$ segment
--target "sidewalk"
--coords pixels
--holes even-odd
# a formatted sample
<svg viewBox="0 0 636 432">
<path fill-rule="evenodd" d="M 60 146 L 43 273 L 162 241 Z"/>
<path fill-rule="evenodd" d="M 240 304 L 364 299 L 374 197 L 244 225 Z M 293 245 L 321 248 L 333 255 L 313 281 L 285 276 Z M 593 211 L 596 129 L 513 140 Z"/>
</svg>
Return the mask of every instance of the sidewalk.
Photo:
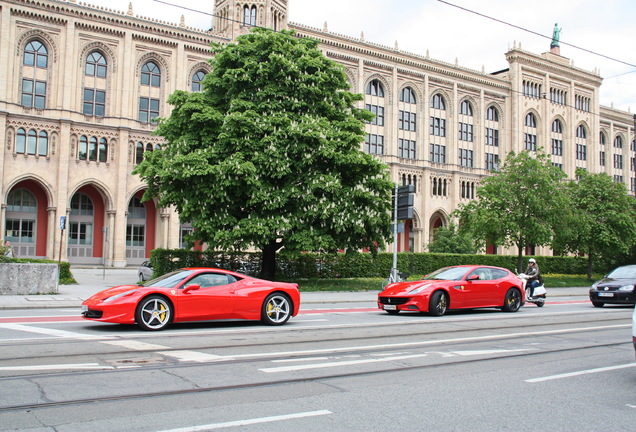
<svg viewBox="0 0 636 432">
<path fill-rule="evenodd" d="M 79 308 L 82 302 L 95 293 L 113 286 L 128 284 L 135 284 L 138 280 L 136 268 L 117 269 L 89 268 L 73 268 L 72 272 L 78 284 L 74 285 L 60 285 L 58 295 L 0 295 L 0 309 L 33 309 L 56 308 Z M 378 291 L 364 291 L 360 292 L 301 292 L 302 304 L 341 303 L 355 303 L 366 304 L 370 307 L 375 307 Z M 589 287 L 577 287 L 575 288 L 548 288 L 548 297 L 577 296 L 587 296 Z"/>
</svg>

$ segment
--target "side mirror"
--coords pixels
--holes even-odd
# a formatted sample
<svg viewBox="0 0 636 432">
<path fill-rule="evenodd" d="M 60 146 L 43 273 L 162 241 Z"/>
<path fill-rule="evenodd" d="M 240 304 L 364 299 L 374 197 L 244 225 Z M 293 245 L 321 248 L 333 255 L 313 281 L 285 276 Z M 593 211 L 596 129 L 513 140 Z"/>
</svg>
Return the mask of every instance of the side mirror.
<svg viewBox="0 0 636 432">
<path fill-rule="evenodd" d="M 196 284 L 191 284 L 193 285 L 188 285 L 188 286 L 184 288 L 183 293 L 185 294 L 191 291 L 197 290 L 200 289 L 200 285 Z"/>
<path fill-rule="evenodd" d="M 467 279 L 467 281 L 472 281 L 479 280 L 479 275 L 475 274 L 474 275 L 470 275 Z"/>
</svg>

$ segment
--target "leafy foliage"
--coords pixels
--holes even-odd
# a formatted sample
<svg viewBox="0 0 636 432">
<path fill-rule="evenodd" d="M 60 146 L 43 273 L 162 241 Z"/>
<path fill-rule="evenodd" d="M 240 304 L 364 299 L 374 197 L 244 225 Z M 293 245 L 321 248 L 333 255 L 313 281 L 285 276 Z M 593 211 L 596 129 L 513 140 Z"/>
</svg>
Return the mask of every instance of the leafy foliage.
<svg viewBox="0 0 636 432">
<path fill-rule="evenodd" d="M 543 246 L 550 243 L 553 237 L 553 227 L 564 209 L 566 200 L 559 181 L 566 176 L 561 170 L 553 166 L 548 155 L 539 150 L 535 155 L 525 151 L 518 154 L 510 153 L 498 173 L 483 180 L 477 191 L 478 200 L 465 204 L 461 204 L 455 214 L 461 221 L 460 229 L 471 234 L 481 245 L 490 244 L 505 246 L 515 245 L 518 249 L 517 268 L 522 269 L 523 251 L 527 245 Z"/>
<path fill-rule="evenodd" d="M 569 210 L 561 220 L 560 229 L 556 231 L 555 246 L 564 250 L 578 254 L 585 254 L 588 258 L 587 274 L 591 280 L 595 260 L 601 259 L 608 260 L 614 259 L 629 252 L 636 242 L 636 215 L 634 198 L 628 195 L 624 184 L 615 182 L 607 173 L 591 174 L 584 170 L 580 169 L 576 172 L 578 181 L 570 182 L 566 189 L 570 201 Z"/>
<path fill-rule="evenodd" d="M 448 253 L 471 254 L 475 254 L 478 250 L 469 234 L 465 232 L 459 232 L 456 226 L 452 223 L 447 227 L 441 227 L 435 230 L 432 241 L 428 246 L 428 251 L 434 253 Z"/>
<path fill-rule="evenodd" d="M 271 278 L 275 276 L 275 252 L 283 247 L 290 252 L 369 248 L 381 247 L 390 235 L 390 182 L 386 165 L 360 150 L 360 143 L 364 141 L 364 121 L 372 119 L 372 113 L 354 107 L 363 96 L 348 92 L 349 85 L 342 67 L 325 57 L 318 49 L 316 40 L 294 37 L 293 32 L 274 32 L 264 29 L 257 29 L 226 46 L 214 45 L 215 56 L 210 62 L 213 68 L 203 81 L 203 93 L 174 92 L 168 100 L 174 107 L 170 117 L 160 121 L 157 133 L 168 141 L 163 150 L 153 152 L 135 170 L 148 184 L 145 199 L 158 198 L 160 207 L 174 206 L 182 220 L 191 221 L 194 231 L 190 240 L 198 240 L 220 250 L 243 250 L 254 246 L 263 252 L 261 276 Z"/>
</svg>

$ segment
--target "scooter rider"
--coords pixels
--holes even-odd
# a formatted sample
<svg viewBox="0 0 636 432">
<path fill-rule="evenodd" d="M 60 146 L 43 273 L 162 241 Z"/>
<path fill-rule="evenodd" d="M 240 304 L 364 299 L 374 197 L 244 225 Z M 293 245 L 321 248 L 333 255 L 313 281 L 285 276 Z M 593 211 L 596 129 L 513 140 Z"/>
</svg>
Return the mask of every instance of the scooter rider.
<svg viewBox="0 0 636 432">
<path fill-rule="evenodd" d="M 530 289 L 530 297 L 533 297 L 534 292 L 534 288 L 539 285 L 540 285 L 539 280 L 540 275 L 540 271 L 535 259 L 530 257 L 528 267 L 525 273 L 528 277 L 527 281 L 527 285 Z"/>
</svg>

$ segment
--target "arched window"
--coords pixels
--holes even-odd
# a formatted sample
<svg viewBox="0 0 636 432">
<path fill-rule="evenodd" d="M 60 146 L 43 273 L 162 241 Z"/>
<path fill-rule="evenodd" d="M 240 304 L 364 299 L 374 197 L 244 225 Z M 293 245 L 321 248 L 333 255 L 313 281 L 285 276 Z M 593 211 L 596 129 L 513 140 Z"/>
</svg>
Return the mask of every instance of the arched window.
<svg viewBox="0 0 636 432">
<path fill-rule="evenodd" d="M 472 104 L 468 101 L 462 101 L 460 105 L 460 114 L 462 115 L 473 116 L 473 109 Z"/>
<path fill-rule="evenodd" d="M 537 142 L 537 121 L 535 115 L 532 113 L 528 113 L 525 118 L 524 141 L 524 146 L 525 150 L 532 151 L 536 151 L 538 143 Z"/>
<path fill-rule="evenodd" d="M 605 145 L 607 141 L 607 138 L 605 134 L 606 133 L 600 132 L 599 137 L 599 141 L 600 145 Z"/>
<path fill-rule="evenodd" d="M 145 85 L 153 87 L 160 87 L 161 81 L 161 72 L 159 68 L 155 62 L 149 61 L 142 66 L 141 77 L 141 85 Z"/>
<path fill-rule="evenodd" d="M 23 65 L 28 66 L 32 66 L 40 68 L 48 68 L 48 52 L 45 46 L 41 42 L 37 40 L 33 40 L 26 44 L 24 52 Z"/>
<path fill-rule="evenodd" d="M 587 137 L 587 132 L 584 126 L 583 125 L 579 125 L 577 128 L 576 134 L 577 138 L 581 138 L 586 139 Z"/>
<path fill-rule="evenodd" d="M 412 88 L 408 87 L 406 87 L 401 91 L 400 96 L 400 102 L 404 102 L 410 104 L 416 104 L 416 98 L 415 93 Z"/>
<path fill-rule="evenodd" d="M 100 138 L 99 144 L 98 157 L 99 162 L 107 162 L 108 146 L 106 138 Z"/>
<path fill-rule="evenodd" d="M 618 148 L 622 149 L 623 147 L 623 140 L 621 136 L 616 136 L 614 140 L 614 145 L 613 143 L 614 148 Z"/>
<path fill-rule="evenodd" d="M 576 159 L 579 161 L 587 161 L 587 132 L 584 126 L 582 124 L 577 127 L 576 132 Z M 585 163 L 577 166 L 585 167 Z"/>
<path fill-rule="evenodd" d="M 85 65 L 85 75 L 90 76 L 94 76 L 100 78 L 105 78 L 107 73 L 107 63 L 105 58 L 99 51 L 94 51 L 88 54 Z"/>
<path fill-rule="evenodd" d="M 26 151 L 26 133 L 25 129 L 21 128 L 19 128 L 16 135 L 16 139 L 15 152 L 18 154 L 24 154 Z"/>
<path fill-rule="evenodd" d="M 10 192 L 7 198 L 7 202 L 5 224 L 5 239 L 11 242 L 13 247 L 18 249 L 20 256 L 35 256 L 35 250 L 36 236 L 35 238 L 37 219 L 37 201 L 34 195 L 23 187 Z"/>
<path fill-rule="evenodd" d="M 47 156 L 48 152 L 48 135 L 46 131 L 40 131 L 38 137 L 38 156 Z"/>
<path fill-rule="evenodd" d="M 191 90 L 194 92 L 202 91 L 203 90 L 203 86 L 202 82 L 205 76 L 205 72 L 200 70 L 195 73 L 192 79 L 192 83 Z"/>
<path fill-rule="evenodd" d="M 435 94 L 431 100 L 431 108 L 442 110 L 446 110 L 445 101 L 443 97 L 439 94 Z"/>
<path fill-rule="evenodd" d="M 37 150 L 37 133 L 35 130 L 31 129 L 28 133 L 27 146 L 27 153 L 30 155 L 35 155 Z"/>
<path fill-rule="evenodd" d="M 384 91 L 382 83 L 378 80 L 373 80 L 368 83 L 367 87 L 366 92 L 367 95 L 376 96 L 382 98 L 384 98 Z"/>
<path fill-rule="evenodd" d="M 78 153 L 78 160 L 87 160 L 88 158 L 88 139 L 86 136 L 82 135 L 79 140 Z"/>
<path fill-rule="evenodd" d="M 257 10 L 255 5 L 251 7 L 247 5 L 245 7 L 244 5 L 244 10 L 243 25 L 248 25 L 255 26 L 256 24 L 256 14 Z"/>
<path fill-rule="evenodd" d="M 486 114 L 486 120 L 498 122 L 499 120 L 499 115 L 497 109 L 492 106 L 487 109 Z"/>
<path fill-rule="evenodd" d="M 460 103 L 460 107 L 459 111 L 460 113 L 458 134 L 459 140 L 463 141 L 474 142 L 474 128 L 473 109 L 472 105 L 469 101 L 465 100 Z"/>
<path fill-rule="evenodd" d="M 551 154 L 555 156 L 563 156 L 563 124 L 559 119 L 555 119 L 552 124 L 551 131 Z"/>
<path fill-rule="evenodd" d="M 136 164 L 140 164 L 143 159 L 144 161 L 144 143 L 140 142 L 138 142 L 136 147 L 135 150 L 135 162 Z"/>
</svg>

